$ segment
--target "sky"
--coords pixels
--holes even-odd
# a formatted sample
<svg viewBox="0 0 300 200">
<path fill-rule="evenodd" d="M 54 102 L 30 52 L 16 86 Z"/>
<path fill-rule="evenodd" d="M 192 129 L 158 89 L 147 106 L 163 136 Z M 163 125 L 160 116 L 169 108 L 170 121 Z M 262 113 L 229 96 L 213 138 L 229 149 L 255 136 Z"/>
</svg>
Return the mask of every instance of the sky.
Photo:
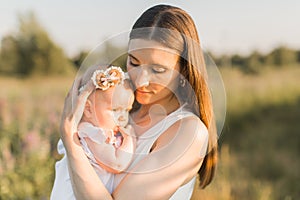
<svg viewBox="0 0 300 200">
<path fill-rule="evenodd" d="M 84 1 L 74 0 L 68 0 L 64 1 L 58 0 L 0 0 L 0 40 L 3 36 L 16 32 L 18 21 L 17 15 L 29 11 L 33 11 L 36 15 L 39 21 L 46 30 L 53 41 L 58 45 L 63 48 L 68 56 L 74 56 L 81 50 L 89 51 L 108 38 L 130 30 L 136 19 L 148 8 L 159 3 L 163 3 L 178 6 L 187 11 L 193 18 L 197 27 L 203 47 L 207 50 L 217 55 L 226 54 L 228 55 L 237 53 L 246 55 L 256 50 L 262 53 L 267 53 L 278 46 L 283 45 L 296 49 L 300 49 L 300 0 L 253 0 L 249 1 L 241 0 L 196 0 L 192 1 L 174 0 L 163 1 L 153 0 L 88 0 Z"/>
</svg>

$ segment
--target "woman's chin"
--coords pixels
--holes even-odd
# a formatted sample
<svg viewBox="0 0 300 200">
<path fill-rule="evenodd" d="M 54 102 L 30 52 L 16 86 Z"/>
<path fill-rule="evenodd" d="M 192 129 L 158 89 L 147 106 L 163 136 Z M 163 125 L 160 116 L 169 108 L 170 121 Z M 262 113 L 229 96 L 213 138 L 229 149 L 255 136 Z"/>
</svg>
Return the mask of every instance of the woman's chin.
<svg viewBox="0 0 300 200">
<path fill-rule="evenodd" d="M 142 105 L 152 104 L 150 103 L 152 102 L 149 98 L 142 96 L 136 96 L 136 101 Z"/>
</svg>

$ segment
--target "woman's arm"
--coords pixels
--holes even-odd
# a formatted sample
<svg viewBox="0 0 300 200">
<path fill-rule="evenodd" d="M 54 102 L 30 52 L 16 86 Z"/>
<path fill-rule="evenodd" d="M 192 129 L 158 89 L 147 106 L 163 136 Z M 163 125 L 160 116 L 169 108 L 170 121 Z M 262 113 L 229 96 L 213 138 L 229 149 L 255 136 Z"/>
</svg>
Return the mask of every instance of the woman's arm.
<svg viewBox="0 0 300 200">
<path fill-rule="evenodd" d="M 110 194 L 105 187 L 90 164 L 80 144 L 77 134 L 77 128 L 83 112 L 85 103 L 87 98 L 90 94 L 93 91 L 94 87 L 91 81 L 87 84 L 82 92 L 78 96 L 78 89 L 80 84 L 80 80 L 75 80 L 75 81 L 66 98 L 65 101 L 60 127 L 62 140 L 66 149 L 68 161 L 69 173 L 71 180 L 74 193 L 77 199 L 85 200 L 84 199 L 90 200 L 97 199 L 112 199 Z"/>
<path fill-rule="evenodd" d="M 149 199 L 154 200 L 169 199 L 179 187 L 189 182 L 197 173 L 202 163 L 202 161 L 206 153 L 208 137 L 207 129 L 199 119 L 195 117 L 191 117 L 182 120 L 176 123 L 160 136 L 156 143 L 155 147 L 150 154 L 146 156 L 144 160 L 137 164 L 135 168 L 131 172 L 127 174 L 118 186 L 113 193 L 114 199 L 132 199 L 133 195 L 135 199 Z"/>
<path fill-rule="evenodd" d="M 85 199 L 89 200 L 98 199 L 112 199 L 110 194 L 105 187 L 101 181 L 93 168 L 90 164 L 80 145 L 78 138 L 75 138 L 78 136 L 74 136 L 74 141 L 66 142 L 70 144 L 66 147 L 67 151 L 68 167 L 73 189 L 76 199 L 80 199 L 84 200 Z"/>
<path fill-rule="evenodd" d="M 131 125 L 129 125 L 125 128 L 120 127 L 120 131 L 121 131 L 123 136 L 123 140 L 121 145 L 119 148 L 115 148 L 112 144 L 107 144 L 105 143 L 101 144 L 94 142 L 90 139 L 87 136 L 86 141 L 96 160 L 99 165 L 106 170 L 113 173 L 119 173 L 123 171 L 128 167 L 132 160 L 135 147 L 136 143 L 136 140 L 134 136 L 134 131 Z"/>
</svg>

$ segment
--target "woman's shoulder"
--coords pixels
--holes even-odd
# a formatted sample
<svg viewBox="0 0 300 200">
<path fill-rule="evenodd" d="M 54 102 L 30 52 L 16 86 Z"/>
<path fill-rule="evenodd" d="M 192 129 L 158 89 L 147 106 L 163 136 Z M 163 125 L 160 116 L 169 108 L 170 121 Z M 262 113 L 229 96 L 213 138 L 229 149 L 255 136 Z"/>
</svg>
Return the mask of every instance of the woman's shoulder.
<svg viewBox="0 0 300 200">
<path fill-rule="evenodd" d="M 190 138 L 191 142 L 192 140 L 191 147 L 193 146 L 197 149 L 200 145 L 202 147 L 201 151 L 201 155 L 206 153 L 206 148 L 208 144 L 208 139 L 209 135 L 208 130 L 206 126 L 200 118 L 196 116 L 197 117 L 190 117 L 182 119 L 181 124 L 181 129 L 182 130 L 178 131 L 178 138 L 184 139 L 185 138 Z"/>
<path fill-rule="evenodd" d="M 203 122 L 198 116 L 194 115 L 182 119 L 178 121 L 179 125 L 179 128 L 177 132 L 177 137 L 190 137 L 197 141 L 198 139 L 202 144 L 204 141 L 204 140 L 208 139 L 208 130 L 206 126 Z"/>
<path fill-rule="evenodd" d="M 187 130 L 186 129 L 190 130 L 191 129 L 195 130 L 200 131 L 203 133 L 207 133 L 207 131 L 208 131 L 206 126 L 203 122 L 198 116 L 194 115 L 191 115 L 189 116 L 181 119 L 177 122 L 181 124 L 182 129 L 183 129 Z"/>
<path fill-rule="evenodd" d="M 183 107 L 174 112 L 174 113 L 177 118 L 177 121 L 173 124 L 176 125 L 177 123 L 177 127 L 179 124 L 179 128 L 180 128 L 178 133 L 182 133 L 183 135 L 185 131 L 193 132 L 199 134 L 204 134 L 204 135 L 208 134 L 208 131 L 206 126 L 200 118 L 194 113 L 188 109 L 187 109 L 184 107 Z"/>
<path fill-rule="evenodd" d="M 181 117 L 162 134 L 159 137 L 156 142 L 156 144 L 158 148 L 162 147 L 166 147 L 168 145 L 172 143 L 178 145 L 182 145 L 186 144 L 193 145 L 197 146 L 202 145 L 207 142 L 208 136 L 208 132 L 207 128 L 204 124 L 200 119 L 199 117 L 193 114 L 188 115 L 184 114 L 185 116 L 186 117 Z"/>
</svg>

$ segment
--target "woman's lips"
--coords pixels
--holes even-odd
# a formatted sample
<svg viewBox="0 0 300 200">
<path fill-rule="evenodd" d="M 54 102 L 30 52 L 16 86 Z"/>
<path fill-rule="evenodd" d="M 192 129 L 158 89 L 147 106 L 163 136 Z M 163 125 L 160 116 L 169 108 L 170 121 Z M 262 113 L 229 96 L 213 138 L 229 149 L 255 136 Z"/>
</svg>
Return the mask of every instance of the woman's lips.
<svg viewBox="0 0 300 200">
<path fill-rule="evenodd" d="M 143 94 L 147 94 L 152 92 L 149 91 L 141 90 L 137 89 L 136 92 Z"/>
</svg>

